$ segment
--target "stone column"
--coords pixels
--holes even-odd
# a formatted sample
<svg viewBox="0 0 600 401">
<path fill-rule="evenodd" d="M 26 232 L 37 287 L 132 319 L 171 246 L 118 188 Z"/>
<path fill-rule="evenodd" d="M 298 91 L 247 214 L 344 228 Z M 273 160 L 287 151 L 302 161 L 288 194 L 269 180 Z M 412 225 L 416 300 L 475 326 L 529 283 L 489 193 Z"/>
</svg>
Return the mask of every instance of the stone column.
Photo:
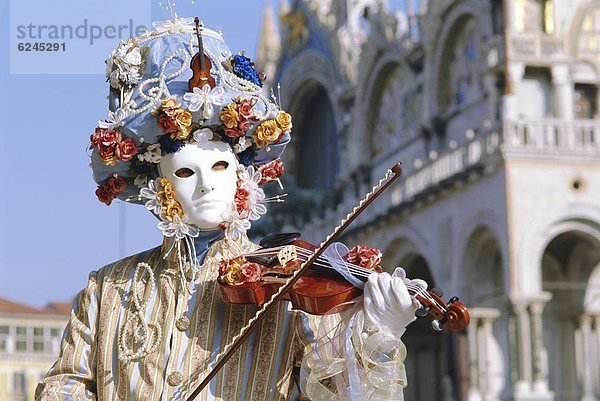
<svg viewBox="0 0 600 401">
<path fill-rule="evenodd" d="M 592 316 L 585 314 L 580 317 L 580 326 L 582 337 L 582 384 L 583 396 L 582 401 L 599 401 L 594 395 L 593 391 L 594 380 L 598 380 L 592 376 L 592 362 L 591 358 L 592 346 L 591 342 L 592 340 Z"/>
<path fill-rule="evenodd" d="M 600 377 L 600 314 L 596 314 L 593 319 L 594 319 L 592 338 L 592 344 L 594 345 L 592 359 L 593 364 L 592 369 L 592 377 L 596 378 Z M 594 383 L 594 390 L 595 394 L 600 394 L 600 380 L 596 380 Z"/>
<path fill-rule="evenodd" d="M 470 311 L 471 321 L 467 327 L 468 331 L 468 336 L 469 368 L 469 382 L 468 401 L 481 401 L 482 399 L 479 390 L 479 379 L 480 375 L 478 361 L 479 357 L 478 352 L 478 341 L 479 319 L 473 316 L 472 310 Z"/>
<path fill-rule="evenodd" d="M 500 316 L 500 310 L 493 308 L 470 308 L 471 322 L 468 327 L 469 357 L 469 388 L 468 401 L 499 401 L 497 388 L 493 388 L 493 380 L 490 359 L 498 356 L 489 354 L 490 343 L 493 339 L 492 323 Z"/>
<path fill-rule="evenodd" d="M 513 309 L 516 316 L 517 330 L 517 343 L 518 351 L 516 356 L 518 360 L 518 376 L 515 385 L 515 393 L 528 393 L 531 388 L 532 375 L 531 354 L 531 347 L 530 324 L 529 315 L 527 309 L 527 304 L 521 300 L 513 300 Z"/>
<path fill-rule="evenodd" d="M 554 102 L 553 103 L 555 114 L 558 118 L 569 120 L 573 120 L 573 88 L 569 74 L 569 69 L 567 64 L 554 64 L 551 68 L 552 75 L 553 93 Z"/>
<path fill-rule="evenodd" d="M 532 388 L 535 393 L 547 393 L 549 390 L 547 375 L 548 370 L 547 366 L 548 362 L 545 350 L 543 346 L 543 338 L 542 315 L 543 307 L 551 298 L 551 293 L 542 293 L 538 298 L 531 300 L 529 307 L 531 327 L 532 365 Z"/>
<path fill-rule="evenodd" d="M 509 62 L 507 66 L 507 76 L 509 88 L 509 91 L 504 94 L 502 102 L 503 102 L 503 114 L 502 118 L 514 120 L 518 117 L 518 113 L 517 94 L 520 83 L 524 75 L 525 67 L 523 63 L 517 62 Z"/>
</svg>

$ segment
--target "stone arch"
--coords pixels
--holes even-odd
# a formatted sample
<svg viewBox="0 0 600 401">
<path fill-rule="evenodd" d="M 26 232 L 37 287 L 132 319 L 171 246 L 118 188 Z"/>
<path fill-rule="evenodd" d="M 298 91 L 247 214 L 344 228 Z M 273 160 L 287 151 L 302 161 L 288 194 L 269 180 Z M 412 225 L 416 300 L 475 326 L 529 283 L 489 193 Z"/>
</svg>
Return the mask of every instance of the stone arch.
<svg viewBox="0 0 600 401">
<path fill-rule="evenodd" d="M 515 255 L 515 264 L 512 270 L 515 274 L 514 279 L 514 291 L 522 295 L 536 295 L 542 292 L 542 272 L 541 268 L 544 251 L 552 239 L 565 232 L 574 231 L 584 233 L 595 238 L 600 238 L 600 207 L 594 205 L 581 203 L 573 203 L 567 205 L 552 215 L 540 218 L 529 225 L 517 247 L 514 251 Z"/>
<path fill-rule="evenodd" d="M 388 50 L 366 50 L 368 59 L 363 61 L 367 66 L 362 68 L 356 97 L 358 101 L 354 109 L 354 121 L 357 122 L 352 131 L 352 137 L 350 143 L 354 155 L 364 155 L 366 150 L 370 151 L 372 146 L 372 137 L 374 122 L 377 118 L 380 110 L 381 92 L 395 71 L 400 79 L 406 82 L 406 90 L 412 90 L 415 82 L 415 75 L 404 60 L 402 51 L 397 45 L 392 45 Z M 400 104 L 403 99 L 398 99 L 399 109 L 403 113 L 408 104 Z M 418 110 L 416 103 L 414 108 Z M 372 47 L 377 44 L 371 43 Z"/>
<path fill-rule="evenodd" d="M 363 117 L 366 123 L 366 131 L 369 142 L 366 148 L 372 156 L 386 156 L 388 152 L 396 149 L 409 138 L 406 134 L 409 121 L 406 110 L 410 105 L 405 102 L 406 96 L 410 91 L 411 81 L 406 77 L 410 76 L 406 69 L 394 61 L 382 66 L 366 98 L 371 108 L 363 108 L 364 112 Z"/>
<path fill-rule="evenodd" d="M 471 322 L 468 332 L 468 344 L 470 364 L 469 375 L 469 394 L 477 394 L 484 399 L 498 399 L 508 397 L 510 378 L 508 354 L 501 350 L 509 348 L 508 317 L 506 310 L 505 262 L 500 241 L 490 226 L 479 223 L 470 230 L 462 248 L 462 272 L 461 299 L 470 308 Z"/>
<path fill-rule="evenodd" d="M 334 68 L 321 53 L 313 49 L 305 49 L 293 58 L 281 77 L 281 99 L 283 108 L 293 116 L 292 140 L 285 156 L 286 162 L 296 179 L 295 183 L 302 187 L 309 188 L 329 188 L 333 186 L 336 180 L 339 167 L 339 132 L 342 125 L 340 107 L 334 96 L 337 78 Z M 314 170 L 326 171 L 327 174 L 312 174 Z M 321 177 L 321 180 L 308 180 L 311 175 Z M 309 167 L 296 168 L 301 164 Z M 319 155 L 313 160 L 310 155 Z"/>
<path fill-rule="evenodd" d="M 289 65 L 285 68 L 280 80 L 281 86 L 281 99 L 283 108 L 289 112 L 293 111 L 305 98 L 306 93 L 310 91 L 311 82 L 319 85 L 324 88 L 333 109 L 337 128 L 342 126 L 341 111 L 335 95 L 336 91 L 336 85 L 339 80 L 334 67 L 321 53 L 313 49 L 305 49 L 289 61 Z"/>
<path fill-rule="evenodd" d="M 424 93 L 424 97 L 422 106 L 426 113 L 425 118 L 429 119 L 442 113 L 438 101 L 440 93 L 439 84 L 441 80 L 441 67 L 443 64 L 443 58 L 453 38 L 453 34 L 460 26 L 460 22 L 472 17 L 476 21 L 479 34 L 480 37 L 489 37 L 492 33 L 492 25 L 488 20 L 489 16 L 487 12 L 483 10 L 481 2 L 468 1 L 454 2 L 446 9 L 442 12 L 440 11 L 441 24 L 440 28 L 431 33 L 429 37 L 427 54 L 431 54 L 426 64 L 426 75 L 433 78 L 425 82 Z"/>
<path fill-rule="evenodd" d="M 461 293 L 467 303 L 483 307 L 499 307 L 499 301 L 505 297 L 506 291 L 503 270 L 504 263 L 500 244 L 493 232 L 487 226 L 479 225 L 469 234 L 467 245 L 463 248 L 463 283 Z M 477 286 L 473 286 L 472 283 L 477 283 Z"/>
<path fill-rule="evenodd" d="M 411 385 L 404 389 L 404 398 L 414 400 L 432 400 L 443 399 L 444 390 L 442 381 L 438 379 L 445 375 L 447 354 L 446 350 L 447 342 L 446 336 L 435 332 L 430 328 L 430 318 L 424 318 L 416 321 L 407 327 L 407 330 L 402 339 L 410 350 L 405 361 L 405 365 Z M 396 265 L 404 268 L 409 278 L 420 278 L 426 280 L 430 286 L 435 285 L 431 270 L 425 254 L 421 253 L 418 247 L 411 239 L 404 237 L 395 239 L 386 249 L 385 257 L 389 263 L 385 266 L 387 271 L 391 273 Z"/>
<path fill-rule="evenodd" d="M 553 363 L 549 365 L 548 373 L 550 388 L 555 394 L 557 401 L 573 401 L 583 399 L 592 399 L 600 394 L 600 386 L 592 378 L 600 376 L 600 367 L 596 362 L 600 356 L 598 341 L 600 337 L 600 269 L 600 237 L 588 230 L 582 231 L 573 225 L 573 229 L 558 233 L 548 242 L 543 251 L 542 262 L 542 289 L 552 295 L 550 301 L 545 305 L 543 317 L 544 331 L 544 342 L 551 353 Z"/>
<path fill-rule="evenodd" d="M 384 235 L 373 238 L 372 242 L 380 244 L 383 252 L 384 269 L 391 273 L 396 266 L 402 266 L 397 264 L 409 254 L 428 255 L 426 259 L 428 265 L 432 266 L 433 262 L 426 251 L 429 247 L 428 244 L 429 242 L 418 227 L 414 227 L 408 222 L 405 227 L 398 225 L 394 231 L 384 233 Z"/>
<path fill-rule="evenodd" d="M 575 58 L 577 55 L 577 42 L 584 20 L 592 9 L 600 7 L 596 1 L 592 0 L 584 0 L 579 3 L 568 20 L 568 27 L 566 45 L 566 53 Z"/>
<path fill-rule="evenodd" d="M 454 270 L 452 280 L 455 283 L 454 288 L 459 288 L 458 283 L 465 271 L 466 261 L 466 251 L 469 247 L 469 242 L 474 232 L 479 229 L 485 229 L 495 240 L 499 248 L 502 265 L 504 287 L 508 289 L 509 278 L 508 271 L 508 239 L 505 229 L 505 219 L 498 215 L 495 211 L 487 210 L 482 210 L 475 213 L 460 226 L 457 232 L 459 236 L 457 247 L 460 253 L 457 253 L 457 261 L 459 268 Z"/>
<path fill-rule="evenodd" d="M 334 115 L 333 107 L 325 88 L 318 81 L 308 80 L 296 96 L 296 100 L 289 110 L 295 118 L 293 131 L 296 137 L 289 145 L 286 161 L 295 179 L 295 184 L 302 188 L 313 189 L 328 189 L 334 186 L 338 177 L 340 165 L 339 137 Z"/>
</svg>

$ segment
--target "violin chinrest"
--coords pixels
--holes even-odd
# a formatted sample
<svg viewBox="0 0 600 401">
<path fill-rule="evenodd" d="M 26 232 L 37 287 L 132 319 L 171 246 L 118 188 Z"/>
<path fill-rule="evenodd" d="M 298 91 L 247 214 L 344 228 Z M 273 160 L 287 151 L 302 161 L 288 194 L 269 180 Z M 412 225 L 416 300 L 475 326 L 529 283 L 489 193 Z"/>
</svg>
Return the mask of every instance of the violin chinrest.
<svg viewBox="0 0 600 401">
<path fill-rule="evenodd" d="M 263 238 L 258 244 L 263 248 L 279 247 L 291 244 L 292 243 L 301 237 L 301 233 L 295 232 L 293 233 L 279 233 L 270 235 Z"/>
</svg>

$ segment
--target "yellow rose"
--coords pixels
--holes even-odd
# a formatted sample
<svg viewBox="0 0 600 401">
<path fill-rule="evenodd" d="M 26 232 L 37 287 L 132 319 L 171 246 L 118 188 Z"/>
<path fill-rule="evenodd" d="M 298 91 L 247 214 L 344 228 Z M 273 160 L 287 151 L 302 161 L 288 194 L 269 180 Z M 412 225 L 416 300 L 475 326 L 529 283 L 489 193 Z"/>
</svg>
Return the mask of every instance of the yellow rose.
<svg viewBox="0 0 600 401">
<path fill-rule="evenodd" d="M 175 194 L 173 186 L 167 178 L 160 178 L 159 183 L 162 188 L 162 190 L 157 193 L 157 197 L 162 204 L 164 205 L 175 200 Z"/>
<path fill-rule="evenodd" d="M 161 188 L 166 189 L 172 189 L 172 185 L 168 179 L 163 177 L 159 179 L 159 183 L 161 187 Z"/>
<path fill-rule="evenodd" d="M 291 115 L 283 111 L 279 111 L 275 119 L 280 128 L 283 132 L 290 130 L 293 127 L 292 122 Z"/>
<path fill-rule="evenodd" d="M 175 119 L 178 124 L 182 127 L 186 127 L 186 128 L 190 126 L 192 122 L 192 116 L 190 112 L 186 110 L 178 109 L 175 115 Z"/>
<path fill-rule="evenodd" d="M 161 107 L 162 109 L 171 108 L 179 108 L 181 105 L 181 103 L 177 102 L 175 99 L 171 98 L 162 102 Z"/>
<path fill-rule="evenodd" d="M 236 110 L 236 105 L 233 101 L 225 108 L 219 112 L 219 116 L 220 120 L 224 123 L 227 128 L 233 128 L 237 126 L 238 122 L 238 114 Z"/>
<path fill-rule="evenodd" d="M 243 283 L 242 276 L 242 275 L 239 269 L 230 269 L 225 276 L 224 279 L 228 284 L 233 285 L 238 285 Z"/>
<path fill-rule="evenodd" d="M 187 110 L 178 109 L 175 112 L 174 118 L 179 128 L 178 132 L 171 133 L 171 138 L 175 140 L 187 140 L 191 132 L 192 116 Z"/>
<path fill-rule="evenodd" d="M 177 102 L 175 99 L 171 98 L 162 102 L 160 107 L 159 107 L 155 109 L 150 113 L 153 115 L 157 115 L 163 110 L 171 108 L 171 109 L 175 109 L 181 107 L 181 103 Z"/>
<path fill-rule="evenodd" d="M 258 147 L 263 148 L 278 139 L 282 132 L 275 120 L 266 120 L 261 123 L 257 128 L 254 137 L 255 142 Z"/>
<path fill-rule="evenodd" d="M 175 216 L 182 217 L 183 215 L 183 211 L 181 206 L 178 201 L 173 201 L 168 204 L 165 211 L 166 218 L 170 221 L 174 221 L 173 220 Z"/>
</svg>

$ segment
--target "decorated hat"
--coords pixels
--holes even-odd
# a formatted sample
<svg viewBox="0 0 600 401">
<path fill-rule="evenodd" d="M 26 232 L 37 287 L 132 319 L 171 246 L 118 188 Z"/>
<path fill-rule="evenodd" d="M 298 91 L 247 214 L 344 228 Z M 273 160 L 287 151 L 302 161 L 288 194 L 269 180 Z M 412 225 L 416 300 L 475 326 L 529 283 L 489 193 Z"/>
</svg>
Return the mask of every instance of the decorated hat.
<svg viewBox="0 0 600 401">
<path fill-rule="evenodd" d="M 146 201 L 139 191 L 159 176 L 158 166 L 162 155 L 174 152 L 194 139 L 194 133 L 200 131 L 211 132 L 214 140 L 220 140 L 229 144 L 242 166 L 251 166 L 262 173 L 261 184 L 278 178 L 284 171 L 279 157 L 290 139 L 291 117 L 280 108 L 273 96 L 269 97 L 263 93 L 263 76 L 257 72 L 253 63 L 244 53 L 232 54 L 219 33 L 205 28 L 192 18 L 176 18 L 172 20 L 152 23 L 155 29 L 121 42 L 106 61 L 106 77 L 109 84 L 109 113 L 90 136 L 91 164 L 94 179 L 98 185 L 96 192 L 99 200 L 109 206 L 116 197 L 131 203 L 142 203 Z"/>
</svg>

